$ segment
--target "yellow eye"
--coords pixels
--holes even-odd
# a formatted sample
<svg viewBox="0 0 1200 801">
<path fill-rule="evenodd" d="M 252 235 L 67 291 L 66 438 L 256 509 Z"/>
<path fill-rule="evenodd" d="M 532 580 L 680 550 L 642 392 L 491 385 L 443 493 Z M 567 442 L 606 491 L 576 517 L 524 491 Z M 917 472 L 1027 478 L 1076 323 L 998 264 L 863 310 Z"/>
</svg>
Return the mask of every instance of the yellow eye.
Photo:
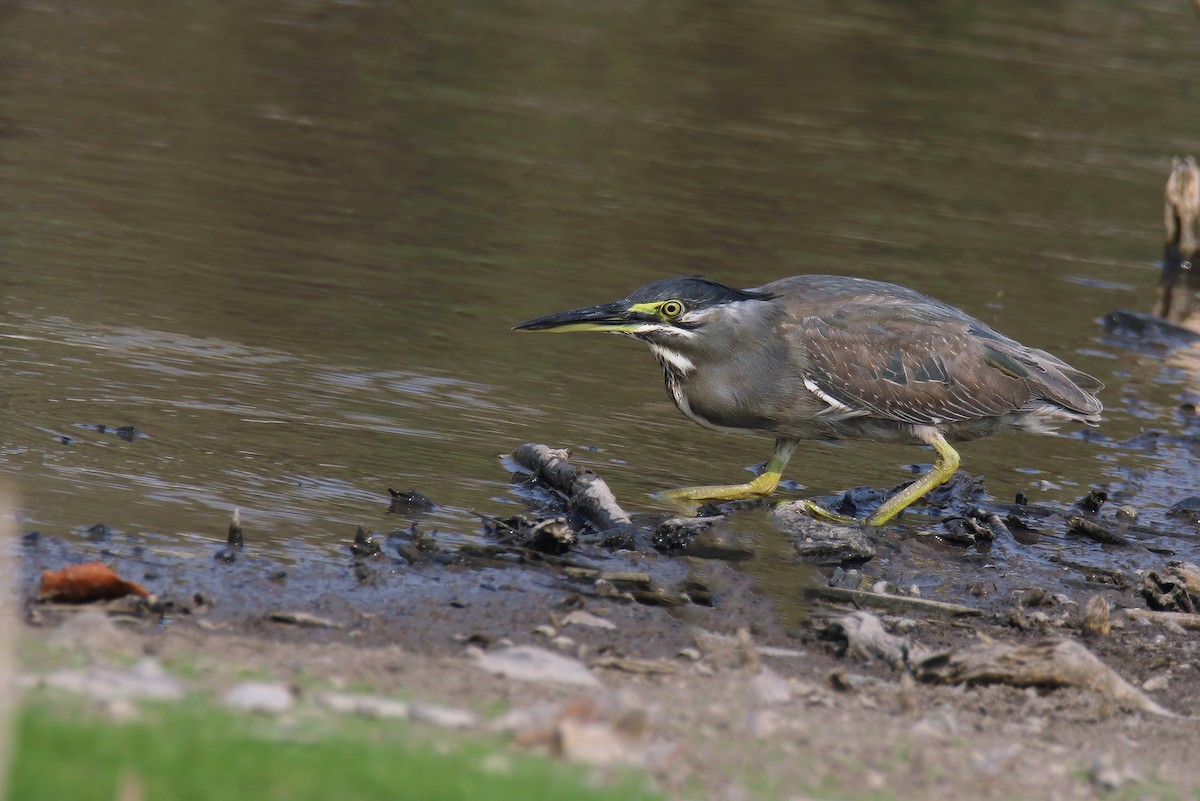
<svg viewBox="0 0 1200 801">
<path fill-rule="evenodd" d="M 684 312 L 684 307 L 682 303 L 676 300 L 671 300 L 662 304 L 659 309 L 660 313 L 666 318 L 671 319 L 679 316 Z"/>
</svg>

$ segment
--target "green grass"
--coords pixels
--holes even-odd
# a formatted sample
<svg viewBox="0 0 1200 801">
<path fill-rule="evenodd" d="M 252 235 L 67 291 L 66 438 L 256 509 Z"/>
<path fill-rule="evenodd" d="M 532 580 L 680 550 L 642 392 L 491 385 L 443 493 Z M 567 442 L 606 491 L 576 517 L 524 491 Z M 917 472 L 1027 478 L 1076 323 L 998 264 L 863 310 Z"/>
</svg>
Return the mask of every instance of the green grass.
<svg viewBox="0 0 1200 801">
<path fill-rule="evenodd" d="M 442 737 L 440 741 L 421 740 L 403 724 L 326 717 L 285 724 L 270 718 L 234 715 L 201 702 L 145 707 L 139 720 L 121 724 L 110 722 L 89 711 L 40 700 L 26 705 L 19 719 L 9 798 L 13 801 L 112 801 L 122 778 L 131 773 L 139 778 L 146 799 L 157 801 L 225 801 L 401 799 L 522 799 L 581 799 L 623 801 L 659 799 L 643 778 L 627 775 L 622 781 L 598 785 L 585 770 L 546 759 L 514 753 L 494 739 Z M 483 762 L 498 755 L 509 769 L 487 770 Z"/>
</svg>

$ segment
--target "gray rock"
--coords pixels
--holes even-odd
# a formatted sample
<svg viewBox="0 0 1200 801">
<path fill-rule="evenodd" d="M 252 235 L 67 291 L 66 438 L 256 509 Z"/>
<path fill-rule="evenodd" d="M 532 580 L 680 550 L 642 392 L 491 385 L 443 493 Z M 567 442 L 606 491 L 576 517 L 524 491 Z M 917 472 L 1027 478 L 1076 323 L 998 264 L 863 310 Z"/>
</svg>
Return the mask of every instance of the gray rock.
<svg viewBox="0 0 1200 801">
<path fill-rule="evenodd" d="M 415 702 L 409 705 L 409 716 L 414 720 L 445 728 L 464 729 L 477 728 L 480 724 L 478 717 L 473 713 L 467 710 L 433 704 Z"/>
<path fill-rule="evenodd" d="M 223 698 L 224 704 L 237 710 L 276 713 L 281 713 L 288 710 L 295 702 L 291 689 L 282 683 L 266 682 L 243 682 L 232 687 Z"/>
<path fill-rule="evenodd" d="M 877 550 L 864 532 L 858 528 L 816 520 L 809 515 L 801 501 L 778 505 L 773 512 L 774 523 L 793 538 L 794 553 L 800 560 L 814 564 L 839 564 L 844 562 L 863 561 L 873 558 Z"/>
<path fill-rule="evenodd" d="M 82 694 L 94 699 L 106 702 L 133 699 L 176 700 L 184 696 L 183 684 L 165 672 L 158 661 L 147 657 L 128 669 L 95 668 L 84 670 L 58 670 L 46 676 L 43 681 L 45 686 L 55 689 Z"/>
<path fill-rule="evenodd" d="M 601 684 L 583 663 L 576 659 L 535 646 L 515 646 L 501 650 L 477 655 L 476 664 L 485 671 L 521 681 L 562 684 L 587 687 L 595 687 Z"/>
<path fill-rule="evenodd" d="M 361 694 L 325 693 L 318 697 L 318 703 L 336 712 L 370 717 L 396 719 L 405 719 L 409 717 L 410 709 L 408 703 L 387 697 Z"/>
</svg>

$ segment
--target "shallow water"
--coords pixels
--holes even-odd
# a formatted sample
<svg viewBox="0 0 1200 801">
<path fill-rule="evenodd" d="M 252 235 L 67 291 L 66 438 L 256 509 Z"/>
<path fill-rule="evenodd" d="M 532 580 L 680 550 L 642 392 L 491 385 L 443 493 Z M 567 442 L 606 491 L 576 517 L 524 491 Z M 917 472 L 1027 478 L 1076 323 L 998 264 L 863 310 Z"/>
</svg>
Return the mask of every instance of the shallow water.
<svg viewBox="0 0 1200 801">
<path fill-rule="evenodd" d="M 905 283 L 957 305 L 1024 342 L 1048 349 L 1106 381 L 1104 438 L 1004 436 L 963 446 L 964 469 L 984 475 L 993 496 L 1067 504 L 1095 485 L 1123 489 L 1149 520 L 1199 488 L 1194 448 L 1121 446 L 1144 429 L 1188 432 L 1175 407 L 1200 381 L 1200 371 L 1106 337 L 1097 320 L 1113 307 L 1150 308 L 1160 236 L 1161 189 L 1171 154 L 1200 151 L 1200 91 L 1190 53 L 1199 23 L 1186 3 L 1144 0 L 1101 12 L 1088 2 L 625 4 L 597 6 L 527 1 L 401 7 L 352 1 L 174 9 L 155 3 L 17 3 L 2 7 L 0 147 L 5 155 L 0 468 L 18 477 L 28 527 L 60 535 L 99 521 L 121 530 L 220 535 L 235 506 L 255 539 L 343 542 L 357 524 L 386 528 L 386 486 L 421 489 L 440 505 L 429 520 L 448 537 L 477 537 L 475 510 L 503 514 L 519 502 L 496 456 L 528 440 L 574 448 L 632 509 L 658 509 L 647 494 L 670 486 L 736 480 L 770 453 L 769 439 L 705 432 L 682 417 L 665 397 L 657 367 L 643 345 L 613 338 L 516 334 L 509 327 L 532 316 L 618 297 L 656 277 L 693 272 L 747 287 L 798 272 L 844 273 Z M 815 493 L 898 483 L 930 455 L 913 447 L 810 444 L 797 455 L 787 476 Z M 99 426 L 133 426 L 146 435 L 127 442 Z"/>
</svg>

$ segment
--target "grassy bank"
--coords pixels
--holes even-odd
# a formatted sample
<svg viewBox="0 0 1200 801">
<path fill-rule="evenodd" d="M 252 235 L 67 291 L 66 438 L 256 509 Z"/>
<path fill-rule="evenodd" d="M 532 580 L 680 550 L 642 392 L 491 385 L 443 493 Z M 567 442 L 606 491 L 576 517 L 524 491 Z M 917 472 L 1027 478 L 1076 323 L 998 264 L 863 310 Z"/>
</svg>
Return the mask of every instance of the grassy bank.
<svg viewBox="0 0 1200 801">
<path fill-rule="evenodd" d="M 458 738 L 443 734 L 434 740 L 418 738 L 406 723 L 320 718 L 287 721 L 236 715 L 196 702 L 150 707 L 131 722 L 114 723 L 93 712 L 40 701 L 26 705 L 19 716 L 9 798 L 13 801 L 114 801 L 122 784 L 140 784 L 143 798 L 159 801 L 236 801 L 332 799 L 561 799 L 628 800 L 660 798 L 637 776 L 600 784 L 584 770 L 545 759 L 516 754 L 493 741 L 477 737 Z"/>
</svg>

